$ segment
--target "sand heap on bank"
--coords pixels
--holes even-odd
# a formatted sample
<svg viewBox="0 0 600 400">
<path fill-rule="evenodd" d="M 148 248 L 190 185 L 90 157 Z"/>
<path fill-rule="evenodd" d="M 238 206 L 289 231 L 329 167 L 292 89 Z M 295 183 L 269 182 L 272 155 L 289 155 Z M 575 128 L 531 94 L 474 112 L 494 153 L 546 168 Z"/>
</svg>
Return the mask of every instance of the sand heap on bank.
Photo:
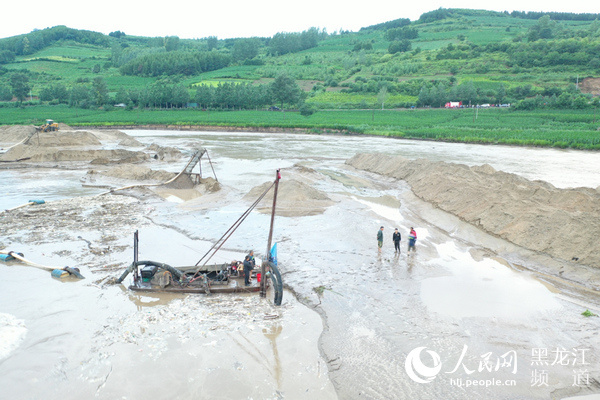
<svg viewBox="0 0 600 400">
<path fill-rule="evenodd" d="M 13 139 L 20 135 L 27 134 L 28 139 L 22 144 L 16 145 L 0 156 L 0 160 L 5 161 L 25 160 L 34 162 L 63 161 L 94 161 L 99 164 L 104 164 L 112 162 L 139 162 L 148 158 L 146 153 L 121 149 L 98 149 L 102 144 L 95 134 L 87 131 L 76 131 L 67 129 L 54 132 L 36 132 L 34 127 L 23 127 L 13 126 L 5 129 L 8 137 L 9 133 Z"/>
<path fill-rule="evenodd" d="M 153 158 L 158 160 L 169 161 L 178 160 L 182 156 L 181 152 L 177 149 L 173 147 L 165 147 L 155 144 L 146 147 L 146 151 L 151 152 L 149 153 L 154 153 Z"/>
<path fill-rule="evenodd" d="M 357 154 L 346 162 L 353 167 L 408 181 L 415 195 L 468 222 L 525 248 L 549 254 L 564 260 L 571 260 L 576 257 L 578 262 L 600 268 L 600 191 L 587 188 L 559 189 L 548 183 L 540 181 L 530 181 L 517 175 L 501 172 L 488 165 L 469 167 L 465 165 L 430 161 L 422 159 L 412 161 L 402 157 L 377 154 Z"/>
<path fill-rule="evenodd" d="M 136 139 L 119 130 L 94 130 L 92 133 L 96 138 L 103 142 L 116 142 L 119 146 L 126 147 L 141 147 L 144 145 Z"/>
<path fill-rule="evenodd" d="M 86 175 L 86 180 L 94 182 L 98 178 L 96 177 L 102 176 L 124 180 L 143 181 L 155 183 L 160 183 L 168 181 L 176 176 L 176 174 L 162 170 L 153 170 L 149 168 L 137 165 L 121 165 L 105 170 L 89 170 Z"/>
<path fill-rule="evenodd" d="M 59 147 L 82 146 L 98 146 L 102 144 L 94 135 L 89 132 L 83 131 L 76 131 L 68 130 L 70 131 L 40 132 L 36 133 L 29 137 L 29 139 L 24 142 L 24 145 L 34 147 Z"/>
<path fill-rule="evenodd" d="M 36 127 L 32 125 L 20 126 L 22 125 L 17 125 L 11 126 L 5 125 L 0 127 L 0 143 L 12 144 L 20 142 L 32 135 L 36 133 Z"/>
<path fill-rule="evenodd" d="M 277 215 L 290 217 L 315 215 L 323 213 L 333 202 L 327 195 L 322 192 L 317 190 L 306 184 L 294 179 L 281 180 L 279 184 L 277 203 Z M 274 190 L 272 188 L 259 204 L 257 210 L 264 213 L 270 213 L 272 208 Z M 273 182 L 267 182 L 252 189 L 248 194 L 244 196 L 244 200 L 250 201 L 254 202 Z"/>
</svg>

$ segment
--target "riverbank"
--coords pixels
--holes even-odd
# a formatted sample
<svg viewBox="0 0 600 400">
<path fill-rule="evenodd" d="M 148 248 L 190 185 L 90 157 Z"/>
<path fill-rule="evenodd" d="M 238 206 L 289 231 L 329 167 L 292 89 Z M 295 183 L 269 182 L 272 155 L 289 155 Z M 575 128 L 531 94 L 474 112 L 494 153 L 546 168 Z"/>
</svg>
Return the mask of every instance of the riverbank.
<svg viewBox="0 0 600 400">
<path fill-rule="evenodd" d="M 351 166 L 406 181 L 418 197 L 492 234 L 528 249 L 553 256 L 572 263 L 600 269 L 600 243 L 596 239 L 600 234 L 600 186 L 595 189 L 584 188 L 558 189 L 545 182 L 533 182 L 513 174 L 497 171 L 489 165 L 474 167 L 445 163 L 434 163 L 427 160 L 409 160 L 403 157 L 393 157 L 380 154 L 357 154 L 346 162 Z M 595 289 L 600 290 L 600 281 L 590 283 Z"/>
</svg>

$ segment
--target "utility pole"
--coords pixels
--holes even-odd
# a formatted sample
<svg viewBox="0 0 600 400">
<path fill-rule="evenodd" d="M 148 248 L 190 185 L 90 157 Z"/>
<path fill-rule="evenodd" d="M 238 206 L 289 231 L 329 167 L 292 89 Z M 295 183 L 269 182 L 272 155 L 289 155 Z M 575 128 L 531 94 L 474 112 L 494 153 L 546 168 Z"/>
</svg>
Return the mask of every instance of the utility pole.
<svg viewBox="0 0 600 400">
<path fill-rule="evenodd" d="M 269 234 L 266 254 L 265 256 L 268 261 L 270 257 L 271 246 L 273 234 L 274 222 L 275 215 L 279 181 L 281 178 L 280 169 L 277 169 L 275 182 L 274 189 L 272 210 Z M 261 264 L 261 271 L 260 296 L 265 298 L 266 294 L 266 263 L 263 258 L 263 262 Z"/>
</svg>

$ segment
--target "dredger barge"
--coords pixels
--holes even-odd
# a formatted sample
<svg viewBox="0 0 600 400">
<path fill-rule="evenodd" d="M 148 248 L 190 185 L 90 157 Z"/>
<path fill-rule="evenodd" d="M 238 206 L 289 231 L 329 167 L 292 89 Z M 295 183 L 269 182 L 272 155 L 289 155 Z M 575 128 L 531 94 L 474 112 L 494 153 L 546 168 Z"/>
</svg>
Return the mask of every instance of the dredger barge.
<svg viewBox="0 0 600 400">
<path fill-rule="evenodd" d="M 135 291 L 146 292 L 197 293 L 203 294 L 259 292 L 264 298 L 270 285 L 274 294 L 274 305 L 281 305 L 283 290 L 283 285 L 281 275 L 277 265 L 277 244 L 271 246 L 272 240 L 279 180 L 282 178 L 278 169 L 275 180 L 195 265 L 174 267 L 165 263 L 153 261 L 138 261 L 138 250 L 139 236 L 137 230 L 134 234 L 134 261 L 116 281 L 120 284 L 132 272 L 134 280 L 128 289 Z M 243 264 L 239 261 L 222 264 L 209 264 L 207 263 L 272 188 L 274 192 L 270 226 L 268 238 L 266 258 L 261 261 L 260 272 L 254 272 L 252 276 L 252 282 L 249 286 L 244 285 Z"/>
</svg>

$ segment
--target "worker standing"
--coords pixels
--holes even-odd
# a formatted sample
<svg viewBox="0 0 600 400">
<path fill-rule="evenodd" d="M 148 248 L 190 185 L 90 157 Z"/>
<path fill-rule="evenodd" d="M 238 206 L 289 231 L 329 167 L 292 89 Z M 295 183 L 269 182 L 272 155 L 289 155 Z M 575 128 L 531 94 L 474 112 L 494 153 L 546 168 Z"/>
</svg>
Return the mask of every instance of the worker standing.
<svg viewBox="0 0 600 400">
<path fill-rule="evenodd" d="M 401 235 L 397 228 L 395 228 L 395 231 L 392 238 L 394 243 L 396 253 L 400 253 L 400 247 Z"/>
<path fill-rule="evenodd" d="M 380 253 L 381 253 L 383 244 L 383 232 L 384 228 L 385 227 L 381 226 L 377 233 L 378 251 Z"/>
<path fill-rule="evenodd" d="M 410 229 L 408 245 L 408 252 L 412 251 L 410 250 L 416 251 L 415 245 L 416 243 L 417 238 L 417 234 L 413 227 L 410 228 Z"/>
<path fill-rule="evenodd" d="M 245 286 L 249 286 L 250 284 L 250 279 L 251 273 L 254 267 L 249 255 L 247 255 L 243 263 L 244 272 L 245 280 Z"/>
</svg>

